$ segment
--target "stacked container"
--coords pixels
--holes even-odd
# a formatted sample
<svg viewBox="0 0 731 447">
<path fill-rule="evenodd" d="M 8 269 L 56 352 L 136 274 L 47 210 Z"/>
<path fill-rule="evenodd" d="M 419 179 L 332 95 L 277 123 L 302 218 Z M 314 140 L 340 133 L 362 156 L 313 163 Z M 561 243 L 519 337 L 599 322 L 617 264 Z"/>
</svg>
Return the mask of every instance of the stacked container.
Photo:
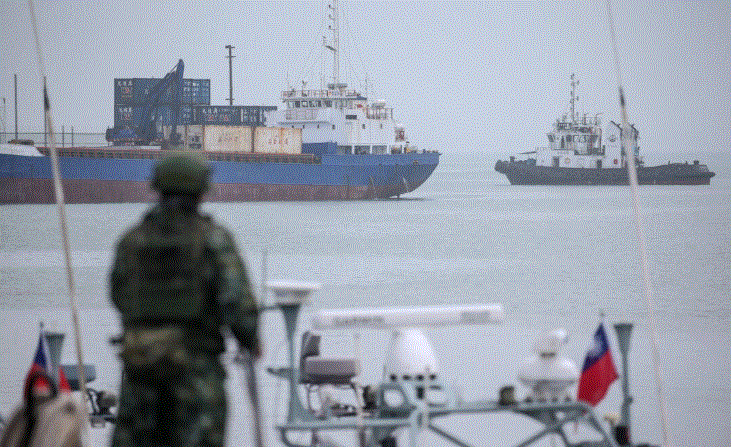
<svg viewBox="0 0 731 447">
<path fill-rule="evenodd" d="M 135 128 L 139 126 L 144 106 L 150 92 L 161 79 L 155 78 L 117 78 L 114 82 L 114 126 L 118 128 L 125 127 Z M 194 106 L 210 104 L 210 79 L 184 79 L 181 87 L 180 110 L 177 124 L 192 124 L 195 115 Z M 172 111 L 171 107 L 175 102 L 174 90 L 170 88 L 162 94 L 159 104 L 152 113 L 158 123 L 165 126 L 171 125 Z"/>
<path fill-rule="evenodd" d="M 265 112 L 276 110 L 275 106 L 210 106 L 210 79 L 184 79 L 181 91 L 179 125 L 193 124 L 212 125 L 239 125 L 256 126 L 265 124 Z M 116 78 L 115 82 L 114 95 L 114 121 L 115 127 L 123 127 L 127 126 L 135 128 L 139 125 L 145 102 L 150 92 L 161 79 L 155 78 Z M 171 87 L 162 94 L 159 104 L 152 112 L 159 124 L 165 126 L 170 125 L 172 112 L 171 107 L 176 101 Z"/>
</svg>

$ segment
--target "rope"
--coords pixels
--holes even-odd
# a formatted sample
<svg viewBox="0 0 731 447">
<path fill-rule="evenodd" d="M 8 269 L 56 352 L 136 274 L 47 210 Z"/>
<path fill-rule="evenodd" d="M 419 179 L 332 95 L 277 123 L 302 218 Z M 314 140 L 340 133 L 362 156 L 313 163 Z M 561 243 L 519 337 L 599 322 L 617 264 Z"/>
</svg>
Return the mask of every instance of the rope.
<svg viewBox="0 0 731 447">
<path fill-rule="evenodd" d="M 658 333 L 655 315 L 655 306 L 653 296 L 653 291 L 649 276 L 649 269 L 645 234 L 643 222 L 640 210 L 637 175 L 635 161 L 634 147 L 631 148 L 631 159 L 628 143 L 630 130 L 627 118 L 625 97 L 623 91 L 620 65 L 620 61 L 610 0 L 607 0 L 607 12 L 610 29 L 615 67 L 618 83 L 618 89 L 622 120 L 622 146 L 628 158 L 627 162 L 629 183 L 631 187 L 635 219 L 636 232 L 640 247 L 644 286 L 650 326 L 650 331 L 658 404 L 660 408 L 662 434 L 663 438 L 663 446 L 670 446 L 669 439 L 670 439 L 666 406 L 664 398 L 664 383 L 660 363 L 658 349 Z"/>
<path fill-rule="evenodd" d="M 43 80 L 43 94 L 45 119 L 49 133 L 49 142 L 55 193 L 61 231 L 70 300 L 70 304 L 75 335 L 77 359 L 77 370 L 82 396 L 87 396 L 86 380 L 84 372 L 78 311 L 76 303 L 75 285 L 68 238 L 67 220 L 64 203 L 64 196 L 61 181 L 55 135 L 51 114 L 50 102 L 46 82 L 45 69 L 34 8 L 33 1 L 28 1 L 35 42 L 39 70 Z M 81 397 L 84 413 L 88 414 L 85 397 Z M 88 416 L 84 425 L 85 428 L 88 423 Z"/>
</svg>

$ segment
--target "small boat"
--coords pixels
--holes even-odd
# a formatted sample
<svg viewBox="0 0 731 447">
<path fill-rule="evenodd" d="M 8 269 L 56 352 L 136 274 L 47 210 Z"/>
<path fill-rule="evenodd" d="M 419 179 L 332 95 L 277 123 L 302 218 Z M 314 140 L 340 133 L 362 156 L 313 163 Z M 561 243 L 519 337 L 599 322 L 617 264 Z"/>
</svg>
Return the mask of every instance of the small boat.
<svg viewBox="0 0 731 447">
<path fill-rule="evenodd" d="M 623 144 L 631 147 L 635 154 L 638 184 L 680 185 L 708 185 L 715 174 L 697 160 L 692 163 L 671 163 L 648 167 L 640 156 L 638 147 L 639 131 L 631 124 L 628 129 L 622 129 L 620 125 L 611 120 L 604 129 L 600 116 L 588 117 L 580 117 L 575 113 L 577 79 L 571 75 L 571 106 L 570 115 L 565 115 L 554 122 L 552 131 L 547 134 L 549 146 L 523 153 L 527 158 L 510 157 L 508 161 L 497 160 L 495 170 L 505 175 L 512 185 L 616 185 L 628 183 L 627 170 L 627 159 Z"/>
</svg>

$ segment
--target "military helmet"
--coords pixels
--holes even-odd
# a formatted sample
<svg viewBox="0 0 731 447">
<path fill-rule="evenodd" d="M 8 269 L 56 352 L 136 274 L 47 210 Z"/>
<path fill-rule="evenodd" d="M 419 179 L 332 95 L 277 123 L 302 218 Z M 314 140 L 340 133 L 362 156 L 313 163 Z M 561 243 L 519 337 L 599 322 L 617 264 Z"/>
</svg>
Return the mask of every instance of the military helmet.
<svg viewBox="0 0 731 447">
<path fill-rule="evenodd" d="M 152 187 L 157 190 L 163 193 L 176 194 L 202 194 L 207 190 L 209 183 L 210 168 L 207 161 L 201 156 L 192 154 L 179 154 L 169 156 L 160 162 L 155 169 L 152 181 Z"/>
</svg>

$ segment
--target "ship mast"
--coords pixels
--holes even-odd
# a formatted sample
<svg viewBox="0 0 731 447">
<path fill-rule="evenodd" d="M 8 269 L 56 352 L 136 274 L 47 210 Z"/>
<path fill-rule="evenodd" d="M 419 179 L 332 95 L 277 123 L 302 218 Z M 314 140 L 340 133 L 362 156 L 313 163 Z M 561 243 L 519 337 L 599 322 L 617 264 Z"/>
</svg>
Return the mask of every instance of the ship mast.
<svg viewBox="0 0 731 447">
<path fill-rule="evenodd" d="M 332 21 L 332 23 L 329 27 L 333 34 L 332 38 L 333 38 L 332 46 L 326 44 L 326 47 L 333 52 L 333 89 L 341 89 L 345 86 L 340 83 L 339 64 L 339 14 L 337 0 L 332 0 L 332 4 L 328 5 L 332 11 L 329 17 Z"/>
<path fill-rule="evenodd" d="M 576 95 L 576 87 L 579 83 L 579 79 L 575 79 L 575 74 L 572 73 L 571 78 L 570 76 L 571 82 L 571 102 L 570 100 L 571 108 L 571 120 L 573 124 L 577 124 L 575 109 L 575 104 L 580 99 Z"/>
</svg>

